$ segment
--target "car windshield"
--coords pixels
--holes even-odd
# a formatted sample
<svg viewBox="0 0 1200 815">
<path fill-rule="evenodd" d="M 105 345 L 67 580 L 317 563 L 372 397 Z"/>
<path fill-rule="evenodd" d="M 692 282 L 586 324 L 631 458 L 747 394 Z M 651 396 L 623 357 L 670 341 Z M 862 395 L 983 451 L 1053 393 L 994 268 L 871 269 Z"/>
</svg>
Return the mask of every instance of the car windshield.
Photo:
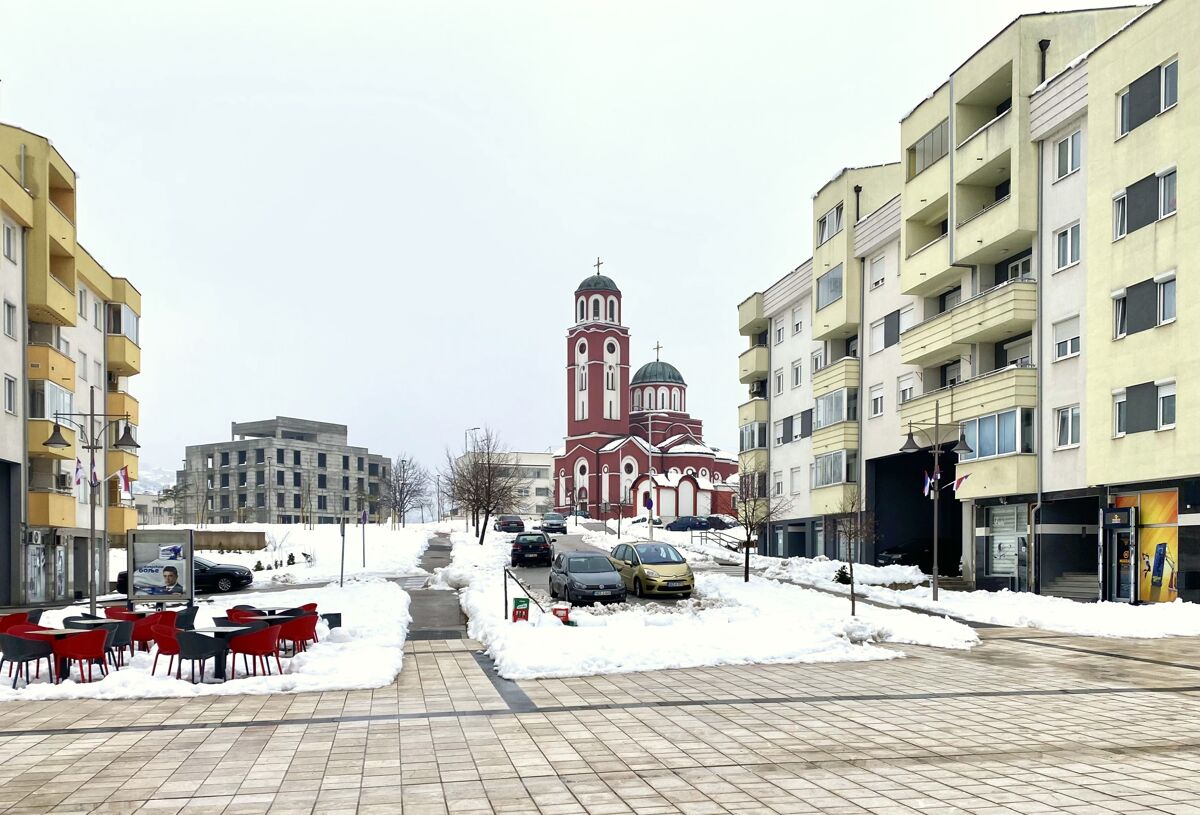
<svg viewBox="0 0 1200 815">
<path fill-rule="evenodd" d="M 564 520 L 564 516 L 560 514 L 554 513 L 547 513 L 543 515 L 543 520 L 552 521 L 560 520 Z"/>
<path fill-rule="evenodd" d="M 572 573 L 592 573 L 613 571 L 612 566 L 608 560 L 599 556 L 581 556 L 577 557 L 568 557 L 567 570 Z"/>
<path fill-rule="evenodd" d="M 642 564 L 668 564 L 685 563 L 684 559 L 673 546 L 663 544 L 642 544 L 634 547 Z"/>
<path fill-rule="evenodd" d="M 501 522 L 502 521 L 508 522 L 520 520 L 518 516 L 509 515 L 505 515 L 500 518 Z"/>
<path fill-rule="evenodd" d="M 521 534 L 514 540 L 519 543 L 540 543 L 544 542 L 543 537 L 539 534 Z"/>
<path fill-rule="evenodd" d="M 194 561 L 195 565 L 207 568 L 210 568 L 215 565 L 214 563 L 205 559 L 198 557 L 194 557 Z"/>
</svg>

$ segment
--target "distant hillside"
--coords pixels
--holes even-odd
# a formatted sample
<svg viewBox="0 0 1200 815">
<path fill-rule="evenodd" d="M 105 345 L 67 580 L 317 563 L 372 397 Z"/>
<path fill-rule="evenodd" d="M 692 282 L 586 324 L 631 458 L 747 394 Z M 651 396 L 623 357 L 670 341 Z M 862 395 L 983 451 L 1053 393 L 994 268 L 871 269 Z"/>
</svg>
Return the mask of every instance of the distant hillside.
<svg viewBox="0 0 1200 815">
<path fill-rule="evenodd" d="M 139 480 L 134 482 L 132 490 L 136 493 L 144 493 L 157 494 L 165 488 L 175 485 L 175 472 L 158 468 L 148 467 L 139 467 Z"/>
</svg>

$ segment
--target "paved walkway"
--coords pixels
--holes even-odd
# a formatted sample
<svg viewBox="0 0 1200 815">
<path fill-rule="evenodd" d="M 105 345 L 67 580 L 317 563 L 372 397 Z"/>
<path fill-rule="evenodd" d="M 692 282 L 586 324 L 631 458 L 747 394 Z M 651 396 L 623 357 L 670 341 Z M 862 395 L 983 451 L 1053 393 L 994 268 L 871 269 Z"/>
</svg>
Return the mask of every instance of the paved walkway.
<svg viewBox="0 0 1200 815">
<path fill-rule="evenodd" d="M 424 588 L 427 579 L 402 578 L 398 580 L 410 595 L 412 620 L 409 632 L 409 640 L 433 640 L 460 639 L 466 636 L 466 619 L 462 612 L 456 592 Z M 451 543 L 448 535 L 443 534 L 432 537 L 419 564 L 421 568 L 432 574 L 436 568 L 444 567 L 450 563 Z"/>
<path fill-rule="evenodd" d="M 733 666 L 513 683 L 498 678 L 470 639 L 410 640 L 404 669 L 394 684 L 374 690 L 291 695 L 0 704 L 0 813 L 186 813 L 190 815 L 252 813 L 539 813 L 543 814 L 878 813 L 1200 812 L 1200 639 L 1127 641 L 1058 636 L 1018 629 L 982 629 L 983 645 L 966 653 L 903 646 L 907 658 L 858 664 Z"/>
</svg>

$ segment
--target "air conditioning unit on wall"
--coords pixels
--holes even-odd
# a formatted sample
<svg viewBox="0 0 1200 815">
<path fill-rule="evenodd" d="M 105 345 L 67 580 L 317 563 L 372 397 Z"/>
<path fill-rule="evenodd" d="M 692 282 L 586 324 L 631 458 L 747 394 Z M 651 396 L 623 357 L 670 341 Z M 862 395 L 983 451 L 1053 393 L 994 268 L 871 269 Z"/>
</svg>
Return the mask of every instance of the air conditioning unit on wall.
<svg viewBox="0 0 1200 815">
<path fill-rule="evenodd" d="M 27 533 L 27 544 L 33 546 L 42 545 L 42 532 L 39 530 L 29 530 Z"/>
</svg>

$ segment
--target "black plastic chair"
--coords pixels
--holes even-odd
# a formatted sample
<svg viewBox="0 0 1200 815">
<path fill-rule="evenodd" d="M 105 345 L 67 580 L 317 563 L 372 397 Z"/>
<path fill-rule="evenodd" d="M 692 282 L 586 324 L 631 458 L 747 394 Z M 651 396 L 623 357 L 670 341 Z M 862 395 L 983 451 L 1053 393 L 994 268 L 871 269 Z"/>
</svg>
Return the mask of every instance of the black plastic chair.
<svg viewBox="0 0 1200 815">
<path fill-rule="evenodd" d="M 110 657 L 114 658 L 114 664 L 123 668 L 125 648 L 129 650 L 131 658 L 134 652 L 132 640 L 134 621 L 114 621 L 115 625 L 111 626 L 113 633 L 111 641 L 107 643 Z"/>
<path fill-rule="evenodd" d="M 213 625 L 217 627 L 228 626 L 233 624 L 229 622 L 229 618 L 224 616 L 217 616 L 213 618 Z"/>
<path fill-rule="evenodd" d="M 89 630 L 93 627 L 88 624 L 84 624 L 81 622 L 90 618 L 82 616 L 66 617 L 63 622 L 63 628 L 77 630 Z"/>
<path fill-rule="evenodd" d="M 181 670 L 182 662 L 186 660 L 190 662 L 192 684 L 196 682 L 195 673 L 196 661 L 200 662 L 200 674 L 202 680 L 207 659 L 219 659 L 224 660 L 229 650 L 227 643 L 219 639 L 213 638 L 187 630 L 179 630 L 176 636 L 179 647 L 179 662 L 177 668 L 177 679 L 181 677 Z"/>
<path fill-rule="evenodd" d="M 86 619 L 104 619 L 104 617 L 98 615 L 94 615 L 87 612 L 80 612 L 80 616 Z"/>
<path fill-rule="evenodd" d="M 33 609 L 27 613 L 27 622 L 33 624 L 39 624 L 45 609 Z"/>
<path fill-rule="evenodd" d="M 47 659 L 50 682 L 54 680 L 53 665 L 53 651 L 49 641 L 41 641 L 0 633 L 0 648 L 3 652 L 0 658 L 0 669 L 6 661 L 17 665 L 12 686 L 15 690 L 19 679 L 24 675 L 27 686 L 30 680 L 28 676 L 28 663 L 33 662 L 37 663 L 37 675 L 40 676 L 40 659 Z"/>
<path fill-rule="evenodd" d="M 198 610 L 198 606 L 193 606 L 180 611 L 175 617 L 176 629 L 192 631 L 195 627 L 194 623 Z"/>
</svg>

